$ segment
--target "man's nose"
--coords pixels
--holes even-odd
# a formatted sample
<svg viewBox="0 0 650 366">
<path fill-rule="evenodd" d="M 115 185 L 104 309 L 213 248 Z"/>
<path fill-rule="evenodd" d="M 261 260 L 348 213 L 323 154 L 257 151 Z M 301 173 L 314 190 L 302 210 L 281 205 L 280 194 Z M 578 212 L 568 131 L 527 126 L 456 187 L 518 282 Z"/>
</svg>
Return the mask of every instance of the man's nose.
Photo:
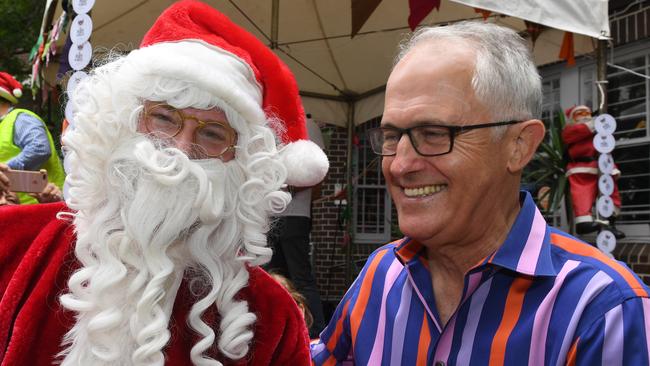
<svg viewBox="0 0 650 366">
<path fill-rule="evenodd" d="M 400 176 L 418 169 L 421 156 L 416 151 L 409 136 L 405 133 L 401 136 L 396 149 L 396 153 L 390 165 L 390 173 L 396 176 Z"/>
<path fill-rule="evenodd" d="M 192 123 L 188 123 L 186 122 L 179 133 L 173 138 L 174 146 L 180 150 L 186 152 L 190 152 L 194 143 L 194 131 L 197 127 L 193 126 L 192 127 Z"/>
</svg>

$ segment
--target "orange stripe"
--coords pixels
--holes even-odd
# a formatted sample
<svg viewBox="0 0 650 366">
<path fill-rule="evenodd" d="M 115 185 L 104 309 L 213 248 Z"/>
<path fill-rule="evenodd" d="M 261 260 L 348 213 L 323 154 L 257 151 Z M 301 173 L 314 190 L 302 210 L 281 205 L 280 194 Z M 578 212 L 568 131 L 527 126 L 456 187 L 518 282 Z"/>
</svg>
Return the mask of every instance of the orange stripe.
<svg viewBox="0 0 650 366">
<path fill-rule="evenodd" d="M 571 253 L 596 259 L 604 263 L 612 268 L 621 275 L 638 296 L 647 297 L 649 296 L 647 292 L 632 274 L 623 266 L 614 260 L 608 257 L 599 250 L 591 246 L 586 245 L 576 240 L 557 234 L 551 234 L 551 242 L 561 248 Z"/>
<path fill-rule="evenodd" d="M 378 253 L 368 267 L 362 283 L 358 297 L 350 316 L 350 320 L 352 331 L 352 345 L 354 346 L 358 330 L 367 305 L 371 289 L 371 285 L 375 274 L 376 269 L 379 263 L 388 250 L 383 251 Z"/>
<path fill-rule="evenodd" d="M 338 363 L 337 362 L 336 358 L 332 355 L 321 365 L 326 366 L 334 366 Z M 312 359 L 312 365 L 315 365 L 315 363 Z"/>
<path fill-rule="evenodd" d="M 570 349 L 567 355 L 566 365 L 569 366 L 575 366 L 576 362 L 577 348 L 580 338 L 578 338 L 573 344 Z"/>
<path fill-rule="evenodd" d="M 507 341 L 519 318 L 525 295 L 533 280 L 527 277 L 519 277 L 514 280 L 510 288 L 506 301 L 502 319 L 493 339 L 490 354 L 489 366 L 504 365 Z"/>
<path fill-rule="evenodd" d="M 335 347 L 338 342 L 341 335 L 343 331 L 343 323 L 346 317 L 347 311 L 350 302 L 349 298 L 345 304 L 340 317 L 337 321 L 336 326 L 334 332 L 327 343 L 327 349 L 329 350 L 330 354 L 333 353 Z"/>
<path fill-rule="evenodd" d="M 428 351 L 431 341 L 431 336 L 427 318 L 427 314 L 428 313 L 424 312 L 423 317 L 423 321 L 419 338 L 418 347 L 418 355 L 416 365 L 425 365 L 427 360 Z"/>
</svg>

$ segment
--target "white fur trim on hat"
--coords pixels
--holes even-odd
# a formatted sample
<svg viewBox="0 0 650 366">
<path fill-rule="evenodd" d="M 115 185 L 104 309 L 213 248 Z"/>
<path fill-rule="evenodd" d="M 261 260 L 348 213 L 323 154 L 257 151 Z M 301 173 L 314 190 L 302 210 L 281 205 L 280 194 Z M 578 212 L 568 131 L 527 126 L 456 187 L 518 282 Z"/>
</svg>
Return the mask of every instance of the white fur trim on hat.
<svg viewBox="0 0 650 366">
<path fill-rule="evenodd" d="M 288 185 L 299 187 L 308 187 L 313 186 L 321 182 L 324 178 L 329 168 L 329 163 L 327 157 L 320 147 L 313 142 L 308 140 L 299 140 L 288 144 L 281 149 L 280 156 L 283 164 L 287 170 L 288 176 L 286 181 Z"/>
<path fill-rule="evenodd" d="M 127 56 L 127 61 L 137 65 L 136 70 L 145 70 L 149 73 L 156 75 L 162 75 L 191 82 L 222 100 L 235 110 L 247 121 L 259 123 L 266 120 L 262 107 L 262 91 L 250 67 L 238 57 L 231 53 L 201 41 L 195 40 L 186 40 L 177 42 L 166 42 L 158 43 L 135 50 Z"/>
</svg>

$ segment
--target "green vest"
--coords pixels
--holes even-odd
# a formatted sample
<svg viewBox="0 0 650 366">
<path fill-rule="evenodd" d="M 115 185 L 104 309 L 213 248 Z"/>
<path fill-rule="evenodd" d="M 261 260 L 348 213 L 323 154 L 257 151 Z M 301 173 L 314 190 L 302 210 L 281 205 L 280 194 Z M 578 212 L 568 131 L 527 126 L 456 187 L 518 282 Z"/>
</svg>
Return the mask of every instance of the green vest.
<svg viewBox="0 0 650 366">
<path fill-rule="evenodd" d="M 35 117 L 42 122 L 47 135 L 51 151 L 49 159 L 38 169 L 45 169 L 48 173 L 48 180 L 62 189 L 65 175 L 62 165 L 58 157 L 53 141 L 52 137 L 47 127 L 40 117 L 33 112 L 23 109 L 14 109 L 4 117 L 0 123 L 0 162 L 5 163 L 21 153 L 21 148 L 14 144 L 14 127 L 15 121 L 19 113 L 25 113 Z M 36 199 L 25 193 L 17 193 L 22 204 L 34 203 L 38 203 Z"/>
</svg>

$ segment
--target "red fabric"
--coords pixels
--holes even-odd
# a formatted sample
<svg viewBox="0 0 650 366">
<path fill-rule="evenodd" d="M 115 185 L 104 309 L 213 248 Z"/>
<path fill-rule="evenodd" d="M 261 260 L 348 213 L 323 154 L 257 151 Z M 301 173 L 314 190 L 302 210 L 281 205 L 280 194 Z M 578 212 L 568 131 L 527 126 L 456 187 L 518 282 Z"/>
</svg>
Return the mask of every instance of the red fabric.
<svg viewBox="0 0 650 366">
<path fill-rule="evenodd" d="M 575 217 L 586 216 L 591 216 L 593 207 L 598 193 L 598 175 L 585 173 L 576 173 L 578 174 L 573 174 L 568 177 L 572 201 L 573 211 Z M 614 184 L 614 190 L 611 197 L 615 206 L 621 208 L 621 199 L 617 184 Z"/>
<path fill-rule="evenodd" d="M 584 216 L 591 216 L 592 209 L 598 193 L 598 163 L 597 161 L 598 153 L 593 145 L 594 132 L 584 123 L 577 123 L 579 124 L 567 125 L 562 132 L 562 139 L 564 144 L 568 145 L 568 151 L 570 159 L 593 158 L 593 161 L 573 161 L 568 163 L 567 168 L 567 172 L 571 173 L 571 170 L 578 168 L 590 168 L 595 169 L 595 173 L 575 173 L 568 176 L 572 200 L 573 209 L 575 217 Z M 616 207 L 621 207 L 621 197 L 616 183 L 611 197 Z M 575 111 L 572 109 L 569 113 L 570 115 Z"/>
<path fill-rule="evenodd" d="M 593 133 L 585 123 L 579 123 L 578 124 L 568 125 L 562 130 L 562 139 L 564 144 L 568 145 L 568 151 L 571 159 L 575 159 L 587 157 L 597 157 L 597 152 L 593 144 L 594 131 Z"/>
<path fill-rule="evenodd" d="M 234 23 L 224 15 L 206 4 L 192 0 L 184 0 L 175 3 L 162 13 L 142 40 L 140 47 L 144 47 L 163 42 L 177 42 L 181 40 L 199 40 L 229 52 L 239 57 L 250 66 L 263 89 L 263 107 L 267 115 L 279 117 L 286 127 L 286 131 L 276 131 L 285 143 L 293 142 L 297 140 L 310 140 L 305 126 L 305 115 L 298 92 L 298 88 L 292 73 L 284 63 L 265 45 L 250 33 Z"/>
<path fill-rule="evenodd" d="M 73 314 L 61 308 L 58 301 L 59 295 L 65 291 L 67 278 L 78 266 L 72 250 L 74 239 L 73 228 L 69 222 L 55 219 L 55 214 L 66 209 L 62 203 L 0 207 L 0 231 L 2 235 L 0 254 L 0 366 L 42 366 L 51 365 L 55 355 L 59 352 L 61 339 L 74 322 Z M 254 331 L 255 337 L 248 356 L 236 363 L 215 355 L 228 365 L 309 365 L 307 330 L 301 312 L 289 294 L 260 268 L 250 268 L 250 283 L 237 295 L 249 302 L 249 309 L 257 315 Z M 174 307 L 171 322 L 172 340 L 165 350 L 167 365 L 190 365 L 189 352 L 197 337 L 186 325 L 186 316 L 191 304 L 187 287 L 182 285 Z M 216 325 L 219 319 L 215 308 L 205 313 L 204 320 Z"/>
<path fill-rule="evenodd" d="M 413 31 L 428 14 L 435 8 L 439 11 L 440 5 L 440 0 L 409 0 L 409 7 L 410 13 L 408 19 L 408 23 L 411 30 Z"/>
</svg>

